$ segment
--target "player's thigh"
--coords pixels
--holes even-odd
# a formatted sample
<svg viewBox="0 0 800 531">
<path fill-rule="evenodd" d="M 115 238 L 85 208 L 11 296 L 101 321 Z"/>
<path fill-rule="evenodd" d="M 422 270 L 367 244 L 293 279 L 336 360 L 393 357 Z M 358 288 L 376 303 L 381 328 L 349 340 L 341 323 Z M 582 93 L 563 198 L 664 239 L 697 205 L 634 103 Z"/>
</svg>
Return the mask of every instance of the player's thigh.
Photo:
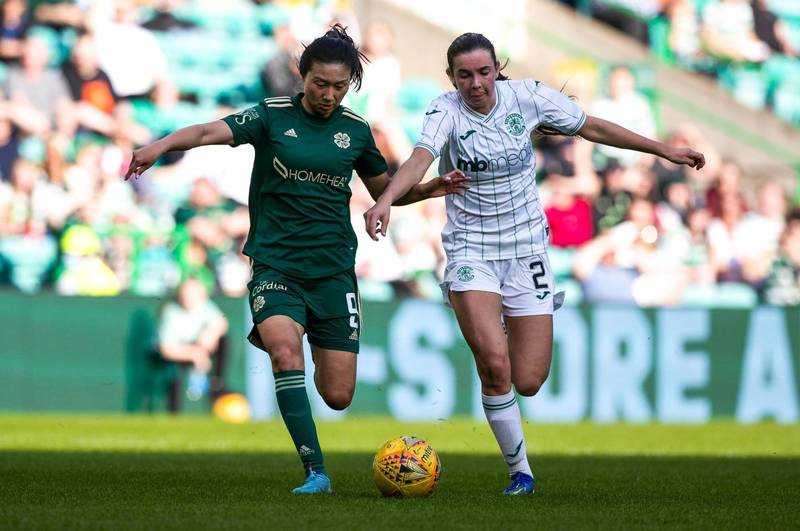
<svg viewBox="0 0 800 531">
<path fill-rule="evenodd" d="M 508 339 L 509 354 L 511 365 L 511 379 L 517 391 L 521 394 L 527 396 L 535 395 L 548 376 L 552 359 L 553 331 L 553 319 L 551 314 L 514 317 L 505 317 Z"/>
<path fill-rule="evenodd" d="M 279 273 L 264 266 L 254 267 L 253 280 L 248 284 L 249 296 L 249 304 L 254 325 L 248 337 L 251 344 L 269 353 L 275 371 L 303 369 L 302 338 L 306 324 L 306 306 L 299 288 L 292 280 Z"/>
<path fill-rule="evenodd" d="M 482 381 L 485 385 L 506 387 L 510 382 L 510 369 L 507 343 L 501 320 L 501 299 L 499 294 L 485 291 L 451 291 L 449 297 L 461 330 L 473 353 L 478 371 Z"/>
</svg>

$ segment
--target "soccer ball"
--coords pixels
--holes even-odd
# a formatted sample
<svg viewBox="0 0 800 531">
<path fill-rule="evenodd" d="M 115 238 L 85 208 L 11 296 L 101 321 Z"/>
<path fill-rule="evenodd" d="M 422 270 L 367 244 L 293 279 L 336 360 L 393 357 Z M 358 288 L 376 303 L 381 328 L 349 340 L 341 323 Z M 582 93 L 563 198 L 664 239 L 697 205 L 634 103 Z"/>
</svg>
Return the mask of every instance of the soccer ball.
<svg viewBox="0 0 800 531">
<path fill-rule="evenodd" d="M 250 419 L 250 412 L 247 400 L 243 395 L 235 393 L 221 395 L 214 403 L 212 409 L 215 416 L 222 421 L 232 423 L 244 423 Z"/>
<path fill-rule="evenodd" d="M 429 496 L 435 488 L 440 476 L 441 464 L 438 456 L 432 446 L 424 440 L 411 436 L 401 436 L 387 442 L 376 453 L 373 463 L 373 477 L 378 490 L 386 497 L 422 497 Z"/>
</svg>

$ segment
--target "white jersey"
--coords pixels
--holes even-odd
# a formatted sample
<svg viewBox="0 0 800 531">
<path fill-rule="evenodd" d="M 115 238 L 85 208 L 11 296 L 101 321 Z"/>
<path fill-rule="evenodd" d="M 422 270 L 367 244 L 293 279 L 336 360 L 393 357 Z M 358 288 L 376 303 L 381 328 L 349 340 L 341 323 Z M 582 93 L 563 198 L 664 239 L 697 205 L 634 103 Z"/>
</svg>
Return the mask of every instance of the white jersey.
<svg viewBox="0 0 800 531">
<path fill-rule="evenodd" d="M 547 246 L 549 229 L 535 183 L 535 157 L 530 135 L 541 124 L 566 135 L 574 135 L 584 124 L 586 116 L 583 110 L 566 96 L 536 81 L 528 80 L 496 81 L 496 105 L 488 115 L 483 115 L 468 107 L 457 91 L 445 93 L 431 103 L 426 114 L 421 137 L 415 146 L 429 150 L 436 157 L 440 157 L 439 172 L 445 173 L 458 168 L 471 178 L 470 187 L 464 196 L 446 195 L 447 222 L 442 233 L 443 246 L 449 259 L 465 257 L 493 260 L 528 257 L 544 252 Z"/>
</svg>

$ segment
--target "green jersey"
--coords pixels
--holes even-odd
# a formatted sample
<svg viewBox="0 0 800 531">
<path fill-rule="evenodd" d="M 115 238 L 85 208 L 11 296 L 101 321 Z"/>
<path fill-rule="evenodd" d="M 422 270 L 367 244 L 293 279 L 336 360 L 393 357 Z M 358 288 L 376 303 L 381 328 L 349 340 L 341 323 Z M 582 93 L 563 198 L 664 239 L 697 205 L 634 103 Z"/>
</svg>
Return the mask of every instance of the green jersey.
<svg viewBox="0 0 800 531">
<path fill-rule="evenodd" d="M 255 147 L 255 158 L 249 192 L 250 229 L 244 252 L 248 256 L 282 273 L 298 278 L 320 278 L 333 275 L 354 266 L 357 241 L 350 219 L 349 202 L 351 194 L 350 183 L 354 170 L 364 179 L 385 173 L 387 165 L 376 147 L 368 123 L 348 109 L 340 106 L 326 119 L 315 117 L 304 110 L 301 103 L 302 94 L 292 97 L 269 98 L 255 106 L 224 118 L 234 134 L 234 145 L 249 143 Z"/>
</svg>

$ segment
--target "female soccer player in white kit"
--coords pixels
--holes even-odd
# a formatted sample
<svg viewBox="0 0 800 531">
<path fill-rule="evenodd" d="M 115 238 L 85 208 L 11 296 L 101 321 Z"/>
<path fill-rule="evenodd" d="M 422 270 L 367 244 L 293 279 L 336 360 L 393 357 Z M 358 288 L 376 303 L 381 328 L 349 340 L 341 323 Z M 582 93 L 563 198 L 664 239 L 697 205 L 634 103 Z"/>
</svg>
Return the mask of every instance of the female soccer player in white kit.
<svg viewBox="0 0 800 531">
<path fill-rule="evenodd" d="M 473 353 L 482 387 L 482 399 L 485 413 L 509 469 L 511 484 L 503 493 L 509 495 L 532 494 L 536 483 L 527 460 L 520 413 L 514 391 L 525 396 L 534 396 L 548 377 L 552 357 L 553 313 L 561 304 L 564 296 L 556 291 L 546 249 L 550 232 L 534 179 L 535 158 L 530 135 L 535 130 L 566 135 L 578 135 L 591 141 L 652 154 L 700 169 L 704 164 L 704 155 L 690 149 L 678 149 L 643 137 L 613 123 L 589 116 L 566 96 L 534 80 L 509 80 L 501 74 L 492 43 L 481 34 L 466 33 L 453 40 L 447 52 L 447 75 L 457 90 L 440 95 L 428 107 L 422 133 L 410 158 L 406 161 L 373 207 L 365 213 L 366 229 L 373 239 L 387 231 L 391 203 L 420 181 L 435 158 L 440 157 L 440 174 L 459 169 L 469 177 L 471 187 L 465 195 L 446 197 L 447 221 L 441 237 L 448 260 L 443 285 L 446 301 L 453 307 L 462 332 Z"/>
</svg>

